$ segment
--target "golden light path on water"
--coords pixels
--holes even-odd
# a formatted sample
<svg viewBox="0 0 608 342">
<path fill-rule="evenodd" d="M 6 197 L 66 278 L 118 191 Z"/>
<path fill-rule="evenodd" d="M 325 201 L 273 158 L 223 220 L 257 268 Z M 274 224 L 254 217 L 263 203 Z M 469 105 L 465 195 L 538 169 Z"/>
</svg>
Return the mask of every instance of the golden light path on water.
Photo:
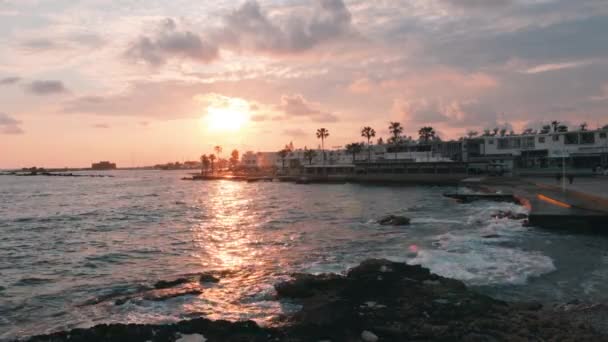
<svg viewBox="0 0 608 342">
<path fill-rule="evenodd" d="M 269 324 L 268 317 L 259 317 L 260 305 L 265 306 L 267 311 L 275 313 L 285 312 L 282 304 L 274 300 L 274 288 L 266 280 L 281 272 L 281 265 L 288 252 L 285 246 L 274 244 L 270 245 L 255 235 L 257 230 L 264 220 L 252 204 L 251 193 L 244 194 L 244 183 L 223 181 L 216 187 L 209 189 L 210 193 L 205 194 L 206 206 L 212 208 L 213 217 L 200 223 L 192 228 L 193 242 L 200 253 L 194 255 L 200 260 L 202 269 L 216 269 L 221 275 L 220 283 L 207 286 L 198 301 L 184 304 L 183 310 L 193 315 L 202 314 L 211 319 L 228 319 L 239 320 L 255 318 L 258 322 Z M 298 309 L 294 306 L 291 311 Z"/>
</svg>

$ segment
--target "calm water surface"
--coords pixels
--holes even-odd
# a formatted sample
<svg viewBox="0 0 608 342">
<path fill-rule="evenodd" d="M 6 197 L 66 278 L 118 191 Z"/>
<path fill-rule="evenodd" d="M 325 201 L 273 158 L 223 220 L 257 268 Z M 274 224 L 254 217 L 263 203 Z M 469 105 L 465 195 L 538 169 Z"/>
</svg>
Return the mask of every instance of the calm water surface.
<svg viewBox="0 0 608 342">
<path fill-rule="evenodd" d="M 523 226 L 517 221 L 491 218 L 499 210 L 526 211 L 517 205 L 485 202 L 458 204 L 441 196 L 442 192 L 460 190 L 446 187 L 393 187 L 350 185 L 300 185 L 284 183 L 192 182 L 180 181 L 181 172 L 117 171 L 114 178 L 0 177 L 0 340 L 109 322 L 160 323 L 201 316 L 234 320 L 254 319 L 263 324 L 270 324 L 277 315 L 299 309 L 295 304 L 274 301 L 273 283 L 289 278 L 291 272 L 341 272 L 367 258 L 378 257 L 421 264 L 442 275 L 460 279 L 481 291 L 501 298 L 558 302 L 573 299 L 608 300 L 608 238 L 560 234 Z M 96 302 L 94 298 L 112 298 L 134 292 L 159 280 L 171 280 L 186 274 L 212 270 L 226 270 L 220 283 L 208 286 L 200 296 L 184 296 L 160 302 L 139 300 L 116 306 L 112 300 Z M 374 221 L 384 214 L 402 214 L 413 218 L 409 227 L 381 227 Z"/>
</svg>

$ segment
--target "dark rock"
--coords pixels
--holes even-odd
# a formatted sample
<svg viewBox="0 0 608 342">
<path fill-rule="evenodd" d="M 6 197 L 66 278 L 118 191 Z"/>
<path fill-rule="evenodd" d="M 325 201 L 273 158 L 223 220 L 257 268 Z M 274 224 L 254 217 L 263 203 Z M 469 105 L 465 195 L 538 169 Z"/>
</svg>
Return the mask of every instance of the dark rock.
<svg viewBox="0 0 608 342">
<path fill-rule="evenodd" d="M 409 225 L 410 223 L 410 219 L 403 216 L 389 215 L 387 216 L 382 218 L 377 221 L 381 225 L 394 225 L 392 226 Z"/>
<path fill-rule="evenodd" d="M 606 341 L 608 335 L 602 335 L 589 326 L 596 324 L 588 320 L 591 315 L 601 322 L 608 312 L 607 307 L 575 305 L 577 309 L 561 308 L 543 309 L 536 303 L 508 303 L 485 296 L 468 289 L 462 282 L 433 274 L 426 268 L 383 260 L 369 260 L 350 270 L 345 276 L 329 274 L 317 275 L 295 274 L 292 280 L 275 285 L 278 298 L 287 298 L 302 305 L 302 311 L 281 319 L 278 326 L 261 328 L 252 322 L 240 322 L 212 321 L 201 318 L 163 325 L 102 325 L 87 329 L 81 329 L 30 338 L 30 341 L 174 341 L 182 334 L 200 334 L 210 341 L 286 341 L 297 342 L 326 340 L 337 341 L 358 341 L 374 339 L 372 335 L 361 336 L 364 331 L 370 332 L 381 341 Z M 197 287 L 190 284 L 175 288 L 151 290 L 158 295 L 196 294 Z"/>
<path fill-rule="evenodd" d="M 515 220 L 524 220 L 528 219 L 528 215 L 523 213 L 515 213 L 511 211 L 500 211 L 492 216 L 495 218 L 500 219 L 501 219 L 505 218 Z"/>
<path fill-rule="evenodd" d="M 201 274 L 199 278 L 199 282 L 204 283 L 217 283 L 221 280 L 210 274 L 204 273 L 202 274 Z"/>
<path fill-rule="evenodd" d="M 167 281 L 161 280 L 154 284 L 154 288 L 157 289 L 164 289 L 173 287 L 190 282 L 190 279 L 186 278 L 181 278 L 171 281 Z"/>
</svg>

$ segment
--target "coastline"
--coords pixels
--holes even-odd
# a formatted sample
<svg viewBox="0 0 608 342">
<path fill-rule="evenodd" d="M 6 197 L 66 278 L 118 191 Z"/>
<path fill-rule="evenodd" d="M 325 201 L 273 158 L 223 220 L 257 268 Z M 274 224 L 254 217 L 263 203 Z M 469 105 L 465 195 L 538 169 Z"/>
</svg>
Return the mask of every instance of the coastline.
<svg viewBox="0 0 608 342">
<path fill-rule="evenodd" d="M 201 318 L 163 325 L 121 324 L 104 325 L 32 337 L 25 340 L 31 342 L 54 341 L 298 341 L 452 341 L 496 341 L 539 340 L 608 341 L 606 322 L 596 310 L 608 311 L 606 306 L 571 303 L 546 309 L 537 303 L 521 303 L 500 301 L 468 289 L 462 282 L 433 274 L 426 268 L 380 259 L 370 259 L 349 270 L 347 275 L 324 274 L 320 275 L 294 274 L 292 280 L 275 285 L 277 299 L 296 301 L 302 305 L 302 309 L 293 315 L 282 317 L 282 324 L 274 327 L 261 327 L 252 321 L 240 322 L 212 321 Z M 590 310 L 595 310 L 595 320 L 586 320 Z"/>
</svg>

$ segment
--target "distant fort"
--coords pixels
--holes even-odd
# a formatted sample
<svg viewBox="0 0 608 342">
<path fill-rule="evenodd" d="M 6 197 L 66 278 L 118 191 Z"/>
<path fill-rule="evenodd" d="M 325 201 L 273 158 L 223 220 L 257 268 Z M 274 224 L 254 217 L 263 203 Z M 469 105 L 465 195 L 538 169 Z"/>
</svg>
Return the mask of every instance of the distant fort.
<svg viewBox="0 0 608 342">
<path fill-rule="evenodd" d="M 108 161 L 101 161 L 97 163 L 93 163 L 91 167 L 92 170 L 115 170 L 117 167 L 115 163 L 112 163 Z"/>
</svg>

